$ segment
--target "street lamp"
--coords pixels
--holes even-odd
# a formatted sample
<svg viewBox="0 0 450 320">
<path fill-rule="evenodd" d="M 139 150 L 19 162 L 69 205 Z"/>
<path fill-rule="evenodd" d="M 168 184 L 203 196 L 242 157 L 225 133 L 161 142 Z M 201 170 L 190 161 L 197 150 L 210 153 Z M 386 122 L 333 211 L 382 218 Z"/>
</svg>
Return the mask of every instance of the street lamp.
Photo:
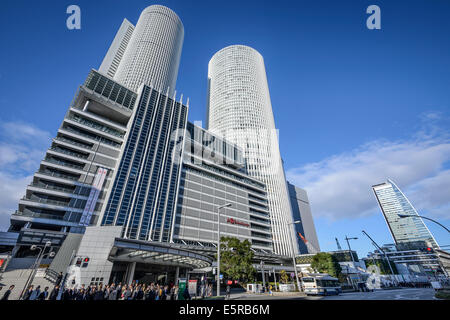
<svg viewBox="0 0 450 320">
<path fill-rule="evenodd" d="M 423 216 L 416 215 L 412 215 L 398 214 L 399 217 L 402 218 L 412 217 L 415 218 L 419 217 L 420 218 L 429 220 L 439 225 L 443 228 L 448 232 L 450 233 L 450 230 L 440 223 L 430 218 Z"/>
<path fill-rule="evenodd" d="M 217 261 L 217 295 L 219 298 L 220 294 L 220 209 L 232 206 L 232 204 L 231 203 L 227 203 L 218 207 L 217 206 L 218 218 L 218 242 Z"/>
<path fill-rule="evenodd" d="M 37 249 L 39 250 L 39 253 L 36 259 L 31 273 L 26 282 L 22 292 L 21 297 L 22 297 L 26 290 L 29 285 L 31 285 L 34 279 L 36 272 L 36 270 L 40 264 L 46 248 L 51 246 L 51 241 L 47 241 L 44 246 L 45 247 L 41 247 L 36 245 L 33 245 L 29 248 L 33 251 Z M 54 256 L 54 252 L 51 252 L 49 255 Z"/>
<path fill-rule="evenodd" d="M 300 283 L 299 281 L 298 274 L 296 266 L 295 256 L 294 243 L 293 241 L 291 232 L 289 232 L 291 244 L 292 255 L 294 271 L 295 271 L 297 286 L 299 291 L 301 291 Z M 288 223 L 287 225 L 296 224 L 300 224 L 301 222 L 300 220 L 296 220 L 296 221 Z"/>
<path fill-rule="evenodd" d="M 351 257 L 352 263 L 353 261 L 353 266 L 357 272 L 359 282 L 361 280 L 360 276 L 359 271 L 356 266 L 355 263 L 354 259 L 350 245 L 349 239 L 350 240 L 355 240 L 359 239 L 357 237 L 353 237 L 349 238 L 346 235 L 345 239 L 348 245 L 349 251 Z"/>
</svg>

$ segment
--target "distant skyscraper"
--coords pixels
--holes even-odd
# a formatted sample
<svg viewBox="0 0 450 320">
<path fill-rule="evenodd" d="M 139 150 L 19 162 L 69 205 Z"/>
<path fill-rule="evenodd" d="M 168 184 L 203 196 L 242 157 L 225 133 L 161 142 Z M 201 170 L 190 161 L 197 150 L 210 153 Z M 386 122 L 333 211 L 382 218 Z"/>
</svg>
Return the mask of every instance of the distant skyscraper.
<svg viewBox="0 0 450 320">
<path fill-rule="evenodd" d="M 279 149 L 277 132 L 276 132 L 263 57 L 255 50 L 249 47 L 241 45 L 233 45 L 218 51 L 209 62 L 208 75 L 208 98 L 207 107 L 208 129 L 235 143 L 244 150 L 244 156 L 247 160 L 247 170 L 250 175 L 265 183 L 267 187 L 269 211 L 272 225 L 272 231 L 275 252 L 279 254 L 288 254 L 292 252 L 289 232 L 294 232 L 291 210 L 283 166 Z"/>
<path fill-rule="evenodd" d="M 413 248 L 419 246 L 430 245 L 435 248 L 439 248 L 438 244 L 420 217 L 399 218 L 398 214 L 417 216 L 419 215 L 413 206 L 407 198 L 393 181 L 388 179 L 387 182 L 372 186 L 374 192 L 395 243 L 399 246 Z"/>
<path fill-rule="evenodd" d="M 315 228 L 307 193 L 305 190 L 297 187 L 288 182 L 288 187 L 294 221 L 300 220 L 301 223 L 295 225 L 296 232 L 301 234 L 304 239 L 296 235 L 299 251 L 302 254 L 315 253 L 320 251 L 319 244 Z"/>
<path fill-rule="evenodd" d="M 184 37 L 184 28 L 180 19 L 173 11 L 166 7 L 158 5 L 153 5 L 148 7 L 142 12 L 121 59 L 114 76 L 114 80 L 135 91 L 144 83 L 164 92 L 169 88 L 169 96 L 172 96 L 175 89 Z M 118 35 L 118 42 L 124 43 L 122 40 L 120 29 Z"/>
</svg>

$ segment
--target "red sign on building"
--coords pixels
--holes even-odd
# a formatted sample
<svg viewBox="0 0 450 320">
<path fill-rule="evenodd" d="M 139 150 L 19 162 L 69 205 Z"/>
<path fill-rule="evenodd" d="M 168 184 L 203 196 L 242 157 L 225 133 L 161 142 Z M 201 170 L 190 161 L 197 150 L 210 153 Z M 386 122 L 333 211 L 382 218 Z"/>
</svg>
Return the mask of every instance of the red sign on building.
<svg viewBox="0 0 450 320">
<path fill-rule="evenodd" d="M 244 226 L 249 227 L 249 224 L 246 223 L 241 221 L 236 220 L 232 218 L 227 218 L 227 223 L 240 225 Z"/>
</svg>

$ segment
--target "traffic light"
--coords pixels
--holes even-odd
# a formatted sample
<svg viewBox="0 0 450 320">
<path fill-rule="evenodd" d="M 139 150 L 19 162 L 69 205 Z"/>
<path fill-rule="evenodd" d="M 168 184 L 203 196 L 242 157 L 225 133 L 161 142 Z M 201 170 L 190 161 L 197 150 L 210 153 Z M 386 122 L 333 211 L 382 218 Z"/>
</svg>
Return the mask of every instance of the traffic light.
<svg viewBox="0 0 450 320">
<path fill-rule="evenodd" d="M 83 263 L 81 267 L 83 268 L 87 267 L 89 262 L 89 258 L 87 257 L 86 256 L 83 260 Z"/>
<path fill-rule="evenodd" d="M 77 258 L 77 260 L 75 266 L 80 267 L 82 262 L 82 258 L 81 257 Z"/>
<path fill-rule="evenodd" d="M 434 253 L 434 251 L 432 247 L 428 247 L 420 249 L 420 251 L 424 252 L 425 253 Z"/>
</svg>

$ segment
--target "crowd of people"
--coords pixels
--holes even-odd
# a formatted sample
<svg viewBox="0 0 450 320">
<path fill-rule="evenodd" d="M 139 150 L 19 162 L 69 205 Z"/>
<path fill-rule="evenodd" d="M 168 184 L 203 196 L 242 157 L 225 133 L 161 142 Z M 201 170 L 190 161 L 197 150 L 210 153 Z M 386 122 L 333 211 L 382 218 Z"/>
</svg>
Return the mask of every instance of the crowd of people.
<svg viewBox="0 0 450 320">
<path fill-rule="evenodd" d="M 62 291 L 59 284 L 56 284 L 53 289 L 49 292 L 49 286 L 42 289 L 39 285 L 35 287 L 31 284 L 22 295 L 20 300 L 88 300 L 145 300 L 178 300 L 180 296 L 185 300 L 189 300 L 192 298 L 187 287 L 181 291 L 179 285 L 165 285 L 156 283 L 144 284 L 133 283 L 129 285 L 120 283 L 116 284 L 104 285 L 103 284 L 86 286 L 84 284 L 80 287 L 70 288 L 65 286 Z M 212 296 L 212 285 L 202 285 L 199 289 L 199 296 L 203 298 Z M 5 293 L 1 300 L 8 300 L 14 286 L 11 286 Z"/>
</svg>

